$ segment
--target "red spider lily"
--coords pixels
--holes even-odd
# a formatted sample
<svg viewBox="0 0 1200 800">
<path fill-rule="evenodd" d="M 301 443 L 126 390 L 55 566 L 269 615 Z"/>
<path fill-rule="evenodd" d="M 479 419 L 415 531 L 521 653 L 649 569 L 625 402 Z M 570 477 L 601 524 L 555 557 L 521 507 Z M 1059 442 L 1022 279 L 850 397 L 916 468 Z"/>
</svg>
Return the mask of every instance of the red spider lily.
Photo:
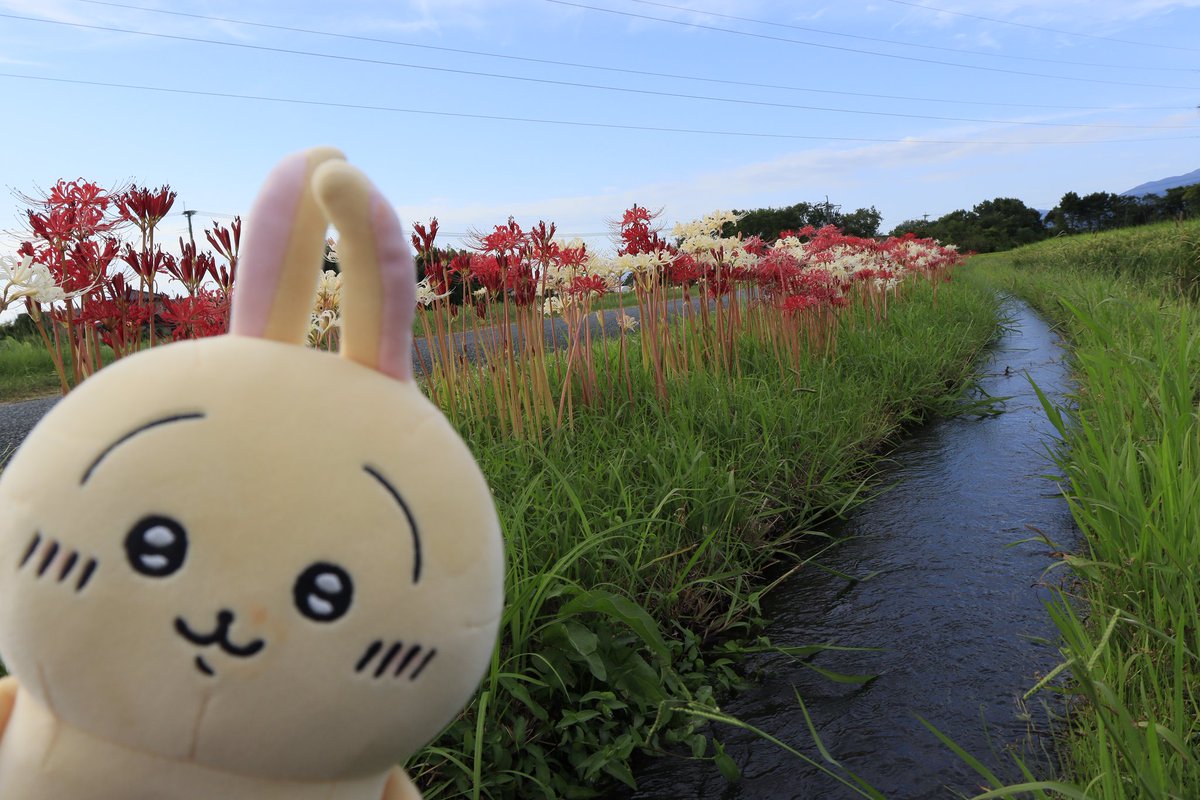
<svg viewBox="0 0 1200 800">
<path fill-rule="evenodd" d="M 180 238 L 181 257 L 173 262 L 165 265 L 168 272 L 186 287 L 189 295 L 194 296 L 198 294 L 207 276 L 216 272 L 215 260 L 211 253 L 197 253 L 195 246 L 190 243 L 186 243 Z"/>
<path fill-rule="evenodd" d="M 754 235 L 746 239 L 742 244 L 742 248 L 748 253 L 757 257 L 761 257 L 765 255 L 768 249 L 767 243 L 760 236 Z"/>
<path fill-rule="evenodd" d="M 595 275 L 579 275 L 572 279 L 567 289 L 568 295 L 582 300 L 591 295 L 600 296 L 606 292 L 606 284 L 602 277 Z"/>
<path fill-rule="evenodd" d="M 790 313 L 814 308 L 833 307 L 846 307 L 849 302 L 842 292 L 840 282 L 833 276 L 823 270 L 803 269 L 793 272 L 773 295 L 781 309 Z"/>
<path fill-rule="evenodd" d="M 417 259 L 423 277 L 428 279 L 430 288 L 438 295 L 444 295 L 451 291 L 451 274 L 448 270 L 447 253 L 434 245 L 439 227 L 438 219 L 433 217 L 428 227 L 420 223 L 414 223 L 411 240 L 417 252 Z M 458 310 L 452 308 L 452 313 Z"/>
<path fill-rule="evenodd" d="M 110 201 L 108 193 L 96 184 L 81 180 L 69 182 L 60 179 L 44 198 L 26 198 L 35 206 L 26 210 L 26 216 L 34 241 L 22 243 L 21 250 L 49 268 L 57 283 L 68 293 L 84 290 L 95 283 L 96 270 L 110 262 L 108 243 L 102 249 L 97 245 L 83 246 L 95 237 L 104 235 L 115 227 L 115 222 L 106 216 Z"/>
<path fill-rule="evenodd" d="M 548 224 L 540 220 L 539 223 L 531 228 L 527 235 L 528 241 L 532 249 L 532 257 L 544 265 L 557 261 L 561 256 L 562 246 L 553 239 L 557 226 L 553 223 Z"/>
<path fill-rule="evenodd" d="M 564 267 L 576 270 L 586 268 L 589 258 L 586 245 L 585 244 L 578 247 L 560 247 L 557 252 L 558 262 Z"/>
<path fill-rule="evenodd" d="M 890 259 L 906 270 L 919 272 L 931 277 L 941 275 L 948 280 L 948 270 L 964 261 L 967 254 L 961 253 L 952 248 L 942 246 L 935 240 L 917 237 L 910 232 L 900 237 L 891 237 L 881 245 L 881 249 L 887 253 Z"/>
<path fill-rule="evenodd" d="M 212 274 L 220 289 L 226 293 L 231 292 L 236 279 L 241 230 L 242 224 L 240 216 L 236 216 L 228 229 L 214 220 L 211 229 L 205 231 L 206 237 L 219 256 L 227 262 L 227 266 L 223 265 L 214 270 Z"/>
<path fill-rule="evenodd" d="M 50 241 L 79 240 L 93 235 L 105 233 L 113 229 L 117 223 L 106 216 L 111 199 L 110 194 L 97 184 L 80 179 L 74 181 L 58 180 L 41 204 L 47 211 L 42 215 L 49 236 L 43 237 Z"/>
<path fill-rule="evenodd" d="M 499 293 L 503 282 L 502 271 L 498 260 L 495 256 L 487 254 L 474 254 L 469 257 L 469 273 L 473 282 L 482 288 L 487 289 L 488 293 L 494 296 Z"/>
<path fill-rule="evenodd" d="M 434 243 L 439 227 L 438 219 L 433 217 L 428 227 L 420 223 L 413 223 L 413 233 L 411 237 L 413 245 L 419 255 L 425 255 L 433 249 Z"/>
<path fill-rule="evenodd" d="M 531 265 L 526 259 L 520 259 L 514 263 L 510 263 L 505 273 L 504 287 L 510 294 L 514 304 L 523 307 L 532 305 L 536 297 L 538 282 Z"/>
<path fill-rule="evenodd" d="M 820 303 L 817 299 L 810 295 L 799 294 L 801 295 L 792 295 L 785 297 L 781 305 L 782 310 L 786 313 L 791 314 L 795 314 L 819 307 Z"/>
<path fill-rule="evenodd" d="M 660 237 L 659 231 L 650 225 L 661 214 L 635 205 L 624 212 L 620 226 L 619 235 L 621 245 L 618 250 L 618 255 L 636 255 L 667 250 L 673 250 L 667 242 Z"/>
<path fill-rule="evenodd" d="M 480 250 L 502 257 L 517 255 L 527 250 L 529 246 L 529 237 L 514 220 L 511 216 L 505 226 L 497 225 L 491 233 L 480 238 Z"/>
<path fill-rule="evenodd" d="M 717 298 L 727 295 L 735 289 L 736 283 L 746 277 L 746 270 L 734 268 L 732 264 L 724 263 L 723 252 L 719 261 L 702 266 L 706 289 L 710 297 Z"/>
<path fill-rule="evenodd" d="M 470 287 L 472 255 L 465 253 L 456 253 L 448 252 L 443 254 L 442 258 L 445 263 L 446 286 L 450 285 L 452 278 L 457 277 L 461 282 L 461 287 Z"/>
<path fill-rule="evenodd" d="M 430 288 L 438 295 L 447 294 L 451 289 L 452 274 L 449 270 L 442 251 L 438 247 L 427 252 L 424 263 L 424 275 L 429 281 Z"/>
<path fill-rule="evenodd" d="M 172 339 L 177 340 L 200 338 L 222 334 L 226 330 L 228 315 L 228 300 L 216 292 L 208 291 L 181 298 L 163 298 L 164 309 L 161 315 L 163 321 L 172 327 Z"/>
<path fill-rule="evenodd" d="M 117 273 L 102 285 L 107 298 L 89 298 L 84 302 L 78 319 L 80 323 L 93 325 L 103 341 L 113 349 L 118 357 L 138 347 L 143 325 L 155 315 L 150 304 L 142 302 L 138 293 L 130 287 L 122 273 Z"/>
<path fill-rule="evenodd" d="M 479 245 L 485 254 L 494 256 L 501 274 L 503 288 L 508 292 L 513 303 L 523 307 L 532 305 L 537 295 L 538 281 L 531 259 L 534 246 L 529 235 L 510 217 L 506 225 L 497 225 L 492 233 L 479 237 Z M 474 261 L 471 268 L 474 274 Z"/>
<path fill-rule="evenodd" d="M 665 270 L 666 277 L 672 283 L 679 285 L 690 285 L 698 281 L 704 274 L 703 268 L 691 254 L 681 253 L 674 257 Z"/>
<path fill-rule="evenodd" d="M 772 250 L 759 260 L 754 270 L 756 282 L 768 297 L 781 297 L 790 294 L 792 285 L 803 270 L 803 265 L 797 257 L 791 253 L 783 250 Z"/>
<path fill-rule="evenodd" d="M 121 257 L 130 267 L 137 276 L 148 286 L 154 283 L 158 274 L 167 269 L 170 263 L 173 269 L 174 256 L 164 252 L 157 246 L 153 252 L 135 250 L 131 245 L 127 245 Z"/>
<path fill-rule="evenodd" d="M 102 240 L 90 239 L 75 243 L 70 249 L 62 266 L 60 284 L 67 293 L 86 291 L 97 286 L 105 277 L 109 267 L 119 254 L 121 246 L 114 237 L 106 237 Z"/>
<path fill-rule="evenodd" d="M 119 214 L 121 218 L 136 225 L 145 233 L 154 228 L 170 212 L 177 195 L 167 184 L 155 190 L 133 185 L 124 192 L 117 195 L 115 199 Z"/>
</svg>

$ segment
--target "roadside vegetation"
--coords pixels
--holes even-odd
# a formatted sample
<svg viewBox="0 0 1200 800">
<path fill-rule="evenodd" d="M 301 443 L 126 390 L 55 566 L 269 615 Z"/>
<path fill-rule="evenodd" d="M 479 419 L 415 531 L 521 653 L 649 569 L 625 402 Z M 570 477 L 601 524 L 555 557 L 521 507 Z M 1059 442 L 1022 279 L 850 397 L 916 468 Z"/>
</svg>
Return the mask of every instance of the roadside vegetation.
<svg viewBox="0 0 1200 800">
<path fill-rule="evenodd" d="M 1061 778 L 993 790 L 981 797 L 1027 795 L 1099 798 L 1188 798 L 1200 794 L 1200 443 L 1200 219 L 1048 241 L 1008 253 L 975 257 L 967 269 L 1028 300 L 1059 326 L 1072 351 L 1078 389 L 1070 408 L 1046 408 L 1064 441 L 1058 457 L 1067 479 L 1063 488 L 1087 544 L 1085 550 L 1065 555 L 1062 562 L 1078 579 L 1050 609 L 1063 637 L 1061 667 L 1034 688 L 1065 693 L 1068 716 Z"/>
<path fill-rule="evenodd" d="M 720 715 L 719 697 L 737 682 L 735 659 L 755 638 L 768 566 L 792 563 L 830 543 L 810 529 L 856 505 L 876 459 L 907 425 L 953 406 L 980 352 L 995 334 L 998 313 L 991 292 L 957 281 L 942 286 L 913 282 L 882 322 L 866 304 L 845 309 L 838 322 L 836 354 L 814 350 L 802 356 L 794 379 L 781 380 L 773 345 L 748 335 L 738 341 L 742 374 L 735 379 L 703 369 L 668 380 L 664 403 L 653 371 L 634 366 L 633 397 L 577 416 L 573 428 L 560 428 L 539 442 L 504 434 L 498 424 L 461 426 L 493 487 L 510 549 L 508 595 L 500 648 L 480 692 L 462 717 L 408 766 L 428 797 L 605 796 L 613 782 L 632 783 L 631 759 L 638 750 L 689 749 L 695 757 L 715 759 L 728 776 L 738 769 L 705 733 L 707 720 Z M 596 355 L 617 367 L 619 343 Z M 793 648 L 796 657 L 811 655 L 829 643 L 813 642 L 811 648 Z M 875 796 L 844 775 L 850 793 Z M 865 678 L 830 674 L 830 679 L 855 682 Z"/>
</svg>

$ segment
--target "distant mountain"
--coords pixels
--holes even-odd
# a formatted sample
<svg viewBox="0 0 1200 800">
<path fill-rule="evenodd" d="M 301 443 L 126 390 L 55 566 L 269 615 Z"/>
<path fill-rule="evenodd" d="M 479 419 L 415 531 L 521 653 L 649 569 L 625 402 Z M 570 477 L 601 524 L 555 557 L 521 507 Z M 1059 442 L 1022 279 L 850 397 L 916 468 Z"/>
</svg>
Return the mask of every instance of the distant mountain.
<svg viewBox="0 0 1200 800">
<path fill-rule="evenodd" d="M 1168 189 L 1183 186 L 1200 183 L 1200 168 L 1186 174 L 1144 183 L 1121 193 L 1122 196 L 1141 196 L 1149 194 L 1164 194 Z"/>
</svg>

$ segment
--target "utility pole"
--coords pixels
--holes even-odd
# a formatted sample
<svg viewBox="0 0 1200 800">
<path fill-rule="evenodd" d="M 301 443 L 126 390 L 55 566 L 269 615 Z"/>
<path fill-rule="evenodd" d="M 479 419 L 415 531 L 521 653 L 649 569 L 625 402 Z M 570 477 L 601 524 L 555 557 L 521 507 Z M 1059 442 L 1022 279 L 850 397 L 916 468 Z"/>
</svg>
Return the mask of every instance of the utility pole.
<svg viewBox="0 0 1200 800">
<path fill-rule="evenodd" d="M 185 210 L 182 212 L 187 218 L 190 244 L 195 250 L 195 243 L 192 222 L 192 218 L 196 212 L 196 210 Z"/>
</svg>

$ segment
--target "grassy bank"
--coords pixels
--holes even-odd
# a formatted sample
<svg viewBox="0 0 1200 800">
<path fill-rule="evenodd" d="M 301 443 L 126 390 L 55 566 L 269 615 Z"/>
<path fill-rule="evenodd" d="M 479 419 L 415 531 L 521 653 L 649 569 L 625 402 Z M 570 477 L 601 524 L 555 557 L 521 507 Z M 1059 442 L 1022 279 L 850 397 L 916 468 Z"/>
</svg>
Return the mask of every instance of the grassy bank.
<svg viewBox="0 0 1200 800">
<path fill-rule="evenodd" d="M 1049 795 L 1097 798 L 1184 798 L 1200 796 L 1200 533 L 1200 310 L 1194 301 L 1200 267 L 1200 222 L 1193 221 L 1052 241 L 1006 253 L 972 259 L 969 270 L 1024 297 L 1062 327 L 1073 351 L 1079 388 L 1074 408 L 1048 410 L 1065 442 L 1061 455 L 1071 510 L 1086 538 L 1087 549 L 1065 559 L 1082 581 L 1074 603 L 1065 598 L 1051 609 L 1063 636 L 1063 673 L 1069 676 L 1069 738 L 1064 749 L 1063 780 L 1057 784 L 1031 783 L 1029 789 L 1056 787 Z"/>
<path fill-rule="evenodd" d="M 995 332 L 996 308 L 989 291 L 957 282 L 941 287 L 934 302 L 930 284 L 914 280 L 909 294 L 878 327 L 862 307 L 844 313 L 835 358 L 812 357 L 801 364 L 799 381 L 781 380 L 777 357 L 747 339 L 741 343 L 741 377 L 731 383 L 700 372 L 672 382 L 666 411 L 657 401 L 651 377 L 639 376 L 635 402 L 584 415 L 540 444 L 500 435 L 489 425 L 470 425 L 464 432 L 494 489 L 509 547 L 508 595 L 499 653 L 470 708 L 432 746 L 409 762 L 410 771 L 429 797 L 599 796 L 610 781 L 631 782 L 630 757 L 638 748 L 656 749 L 681 742 L 735 772 L 703 734 L 696 709 L 715 708 L 715 696 L 734 679 L 730 659 L 737 645 L 713 645 L 716 633 L 745 632 L 756 617 L 764 569 L 787 555 L 816 519 L 852 504 L 875 456 L 901 426 L 948 405 L 947 397 L 968 378 L 979 351 Z"/>
<path fill-rule="evenodd" d="M 4 338 L 0 340 L 0 402 L 9 402 L 61 392 L 59 380 L 49 353 L 40 341 L 28 339 Z"/>
</svg>

